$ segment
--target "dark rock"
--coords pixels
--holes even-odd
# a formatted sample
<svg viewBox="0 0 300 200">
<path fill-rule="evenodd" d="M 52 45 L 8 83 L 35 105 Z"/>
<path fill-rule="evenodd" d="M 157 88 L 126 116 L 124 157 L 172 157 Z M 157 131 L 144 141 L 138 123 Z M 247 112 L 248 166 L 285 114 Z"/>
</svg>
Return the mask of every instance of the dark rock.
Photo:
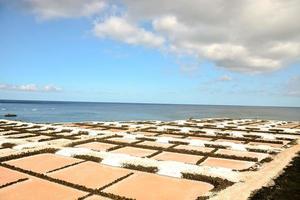
<svg viewBox="0 0 300 200">
<path fill-rule="evenodd" d="M 4 117 L 17 117 L 17 115 L 15 114 L 7 113 L 9 114 L 5 114 Z"/>
</svg>

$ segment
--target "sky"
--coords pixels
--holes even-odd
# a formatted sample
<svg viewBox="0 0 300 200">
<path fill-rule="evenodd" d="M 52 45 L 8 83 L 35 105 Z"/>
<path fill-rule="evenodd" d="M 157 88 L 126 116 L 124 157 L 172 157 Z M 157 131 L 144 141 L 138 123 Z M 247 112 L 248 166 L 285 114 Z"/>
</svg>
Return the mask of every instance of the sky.
<svg viewBox="0 0 300 200">
<path fill-rule="evenodd" d="M 0 0 L 0 99 L 39 100 L 110 102 L 197 104 L 228 105 L 289 106 L 300 107 L 300 0 L 218 0 L 214 1 L 204 0 L 136 0 Z"/>
</svg>

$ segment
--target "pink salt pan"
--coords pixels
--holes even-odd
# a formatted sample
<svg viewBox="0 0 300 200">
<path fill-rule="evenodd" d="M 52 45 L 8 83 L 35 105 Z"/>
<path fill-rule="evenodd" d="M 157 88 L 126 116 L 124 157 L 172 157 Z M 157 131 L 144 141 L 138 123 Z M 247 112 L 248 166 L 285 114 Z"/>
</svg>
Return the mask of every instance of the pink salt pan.
<svg viewBox="0 0 300 200">
<path fill-rule="evenodd" d="M 24 174 L 10 169 L 4 167 L 0 167 L 0 186 L 6 185 L 6 184 L 14 182 L 24 178 L 27 178 L 27 175 Z"/>
<path fill-rule="evenodd" d="M 245 141 L 235 140 L 229 140 L 223 139 L 219 139 L 215 141 L 218 142 L 229 142 L 239 144 L 243 144 L 244 142 Z"/>
<path fill-rule="evenodd" d="M 157 135 L 157 133 L 149 132 L 135 132 L 132 134 L 140 134 L 146 136 L 153 136 Z"/>
<path fill-rule="evenodd" d="M 125 130 L 121 129 L 109 129 L 106 131 L 117 132 L 123 132 Z"/>
<path fill-rule="evenodd" d="M 76 147 L 86 148 L 98 151 L 106 151 L 111 148 L 117 146 L 117 145 L 105 143 L 99 142 L 91 142 L 87 143 L 75 146 Z"/>
<path fill-rule="evenodd" d="M 186 138 L 189 139 L 193 139 L 200 140 L 211 141 L 212 139 L 213 138 L 202 137 L 190 136 Z"/>
<path fill-rule="evenodd" d="M 262 145 L 266 145 L 272 147 L 279 148 L 283 146 L 285 144 L 278 144 L 263 142 L 249 142 L 248 145 L 254 145 L 252 146 Z"/>
<path fill-rule="evenodd" d="M 117 137 L 115 138 L 111 138 L 106 140 L 112 141 L 126 143 L 131 143 L 139 141 L 135 139 L 130 139 Z"/>
<path fill-rule="evenodd" d="M 160 143 L 153 141 L 146 141 L 139 143 L 139 145 L 143 145 L 157 147 L 161 147 L 166 148 L 172 146 L 173 144 L 164 143 Z"/>
<path fill-rule="evenodd" d="M 189 145 L 179 145 L 173 148 L 176 149 L 180 149 L 191 150 L 205 152 L 210 152 L 214 150 L 214 148 L 205 147 L 201 147 Z"/>
<path fill-rule="evenodd" d="M 199 196 L 203 196 L 212 189 L 214 189 L 212 185 L 204 182 L 188 180 L 184 179 L 173 178 L 149 173 L 144 173 L 140 172 L 128 177 L 125 179 L 105 189 L 104 192 L 112 193 L 118 195 L 139 200 L 154 200 L 159 199 L 186 200 L 195 199 Z"/>
<path fill-rule="evenodd" d="M 24 169 L 40 173 L 45 173 L 49 171 L 63 167 L 67 165 L 70 165 L 76 163 L 83 161 L 82 160 L 74 158 L 61 156 L 54 154 L 46 153 L 44 154 L 40 154 L 21 158 L 5 162 L 7 164 L 15 166 Z"/>
<path fill-rule="evenodd" d="M 111 199 L 106 197 L 95 195 L 91 195 L 93 196 L 90 196 L 84 199 L 85 200 L 111 200 Z"/>
<path fill-rule="evenodd" d="M 148 156 L 156 152 L 155 150 L 144 149 L 140 148 L 132 147 L 122 147 L 124 148 L 117 149 L 113 151 L 110 152 L 117 153 L 121 153 L 131 155 L 131 156 L 144 157 Z"/>
<path fill-rule="evenodd" d="M 217 167 L 221 167 L 233 169 L 238 170 L 248 169 L 249 168 L 255 164 L 254 162 L 244 161 L 228 159 L 218 158 L 214 158 L 210 157 L 205 160 L 205 161 L 201 163 L 201 165 L 208 166 Z"/>
<path fill-rule="evenodd" d="M 170 134 L 162 134 L 158 136 L 161 137 L 167 137 L 178 138 L 182 138 L 183 136 L 184 135 Z"/>
<path fill-rule="evenodd" d="M 63 169 L 50 173 L 49 172 L 49 176 L 69 182 L 80 185 L 95 189 L 102 187 L 105 185 L 110 183 L 117 179 L 126 175 L 130 173 L 130 170 L 102 165 L 103 164 L 88 161 L 80 164 Z"/>
<path fill-rule="evenodd" d="M 7 187 L 5 187 L 0 190 L 0 194 L 1 200 L 40 200 L 38 199 L 45 200 L 71 200 L 76 199 L 85 195 L 87 193 L 68 187 L 55 183 L 47 181 L 41 179 L 33 178 L 33 179 L 18 183 L 15 184 Z"/>
</svg>

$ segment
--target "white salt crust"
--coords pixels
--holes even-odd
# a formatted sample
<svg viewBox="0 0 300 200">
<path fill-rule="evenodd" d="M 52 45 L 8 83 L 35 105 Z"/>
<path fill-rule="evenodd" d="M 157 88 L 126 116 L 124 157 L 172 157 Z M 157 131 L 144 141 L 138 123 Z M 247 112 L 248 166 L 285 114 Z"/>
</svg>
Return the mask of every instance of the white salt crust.
<svg viewBox="0 0 300 200">
<path fill-rule="evenodd" d="M 89 136 L 98 137 L 98 135 L 110 135 L 115 134 L 120 135 L 124 137 L 124 139 L 136 139 L 136 137 L 142 137 L 151 138 L 156 140 L 156 142 L 164 143 L 168 143 L 171 141 L 179 141 L 186 142 L 192 146 L 198 146 L 203 147 L 207 144 L 212 144 L 224 146 L 226 149 L 230 149 L 242 151 L 253 150 L 263 150 L 269 152 L 278 152 L 282 150 L 279 148 L 275 148 L 265 145 L 252 145 L 238 144 L 227 142 L 214 142 L 198 140 L 190 139 L 177 139 L 170 137 L 151 137 L 140 134 L 135 135 L 127 133 L 113 133 L 109 131 L 97 131 L 93 130 L 74 127 L 66 127 L 57 125 L 41 124 L 25 123 L 21 122 L 17 122 L 18 125 L 27 125 L 26 128 L 33 127 L 37 125 L 41 126 L 41 128 L 33 128 L 30 130 L 42 131 L 48 128 L 53 128 L 57 131 L 61 131 L 64 129 L 70 129 L 72 133 L 76 133 L 80 131 L 87 131 Z M 256 135 L 267 141 L 270 140 L 275 140 L 277 136 L 281 138 L 294 139 L 299 138 L 295 135 L 285 135 L 288 133 L 300 133 L 300 129 L 279 128 L 284 131 L 280 134 L 275 135 L 268 133 L 246 133 L 249 134 Z M 41 147 L 41 145 L 46 145 L 50 143 L 38 143 L 34 142 L 23 144 L 27 140 L 15 139 L 11 140 L 7 140 L 7 136 L 0 136 L 1 141 L 2 143 L 9 141 L 12 143 L 18 144 L 13 148 L 19 150 L 36 148 L 37 147 Z M 161 130 L 165 130 L 169 128 L 176 128 L 184 132 L 188 132 L 192 129 L 187 127 L 185 128 L 173 126 L 168 126 L 164 125 L 156 127 Z M 234 137 L 243 138 L 243 134 L 239 132 L 230 132 L 229 134 Z M 206 129 L 206 135 L 216 135 L 214 130 L 210 129 Z M 272 125 L 285 124 L 286 122 L 271 122 L 267 126 L 267 127 L 272 127 Z M 122 123 L 110 122 L 103 122 L 105 123 L 115 125 L 119 125 Z M 15 123 L 14 121 L 4 120 L 0 120 L 6 123 Z M 140 127 L 143 125 L 132 125 L 132 127 Z M 238 126 L 238 128 L 245 129 L 245 126 Z M 246 122 L 249 120 L 240 120 L 240 122 Z M 178 123 L 187 123 L 183 120 Z M 156 121 L 157 124 L 161 124 L 161 121 Z M 224 125 L 227 123 L 221 123 L 218 125 Z M 266 127 L 266 126 L 258 126 L 262 128 Z M 202 125 L 206 123 L 204 123 L 197 123 Z M 1 132 L 2 135 L 5 132 Z"/>
<path fill-rule="evenodd" d="M 21 144 L 23 144 L 21 143 L 25 140 L 15 139 L 11 139 L 7 138 L 4 136 L 5 137 L 1 136 L 0 137 L 0 146 L 5 143 L 6 143 Z"/>
<path fill-rule="evenodd" d="M 171 137 L 159 137 L 155 140 L 157 141 L 155 142 L 168 144 L 170 140 L 174 139 Z"/>
<path fill-rule="evenodd" d="M 187 127 L 180 127 L 179 130 L 180 128 L 180 132 L 184 133 L 188 133 L 194 129 Z"/>
<path fill-rule="evenodd" d="M 208 135 L 215 136 L 216 134 L 214 130 L 210 129 L 206 129 L 205 131 L 207 136 Z"/>
<path fill-rule="evenodd" d="M 88 155 L 98 157 L 102 159 L 101 164 L 117 167 L 123 167 L 127 164 L 146 167 L 157 167 L 158 169 L 157 174 L 167 176 L 181 178 L 183 173 L 189 173 L 209 176 L 214 177 L 219 177 L 231 181 L 236 182 L 240 179 L 238 173 L 230 169 L 216 167 L 200 166 L 189 164 L 173 161 L 159 161 L 154 159 L 148 158 L 141 158 L 124 154 L 108 152 L 101 151 L 99 152 L 84 148 L 63 148 L 56 152 L 57 155 L 67 156 L 72 157 L 76 155 Z"/>
<path fill-rule="evenodd" d="M 189 145 L 194 146 L 201 147 L 205 147 L 205 142 L 200 140 L 189 140 Z"/>
<path fill-rule="evenodd" d="M 212 144 L 221 145 L 225 147 L 225 148 L 237 150 L 241 151 L 245 151 L 248 149 L 253 149 L 264 150 L 270 152 L 277 152 L 281 150 L 279 149 L 264 145 L 253 146 L 249 145 L 230 143 L 222 143 L 206 141 L 179 139 L 177 139 L 169 137 L 150 137 L 145 136 L 142 134 L 134 135 L 126 133 L 117 133 L 117 135 L 121 135 L 126 139 L 134 139 L 137 137 L 143 137 L 152 138 L 161 143 L 169 143 L 169 141 L 180 141 L 189 143 L 189 145 L 196 146 L 205 146 L 205 144 Z M 106 135 L 111 135 L 112 133 L 108 131 L 96 131 L 94 130 L 70 127 L 65 127 L 55 126 L 47 124 L 39 124 L 42 128 L 37 128 L 37 130 L 42 130 L 46 128 L 55 128 L 55 131 L 60 131 L 64 129 L 71 129 L 73 133 L 74 132 L 83 131 L 87 131 L 89 134 L 89 136 L 96 136 L 105 134 Z M 273 134 L 261 133 L 256 133 L 254 134 L 259 135 L 263 138 L 267 140 L 272 140 L 277 138 L 272 135 Z M 14 148 L 32 148 L 36 145 L 34 144 L 28 144 L 28 146 L 23 146 L 17 147 L 17 146 Z M 206 129 L 206 134 L 209 135 L 215 135 L 215 134 L 214 130 Z M 231 134 L 233 136 L 239 137 L 243 134 L 232 132 Z M 175 128 L 172 126 L 163 126 L 159 128 L 165 129 L 170 128 L 170 127 Z M 293 138 L 291 139 L 298 138 L 295 136 L 288 136 L 287 134 L 286 138 Z M 35 124 L 29 123 L 21 123 L 23 124 L 32 125 L 30 126 L 35 126 Z M 284 129 L 287 131 L 293 130 L 291 129 Z M 280 137 L 284 138 L 285 136 L 280 135 Z M 7 138 L 2 136 L 1 138 Z"/>
<path fill-rule="evenodd" d="M 174 121 L 177 125 L 184 125 L 186 122 L 186 120 L 178 120 Z"/>
<path fill-rule="evenodd" d="M 18 150 L 33 149 L 31 148 L 42 147 L 48 145 L 48 143 L 46 142 L 30 142 L 28 143 L 22 144 L 14 146 L 13 149 Z"/>
</svg>

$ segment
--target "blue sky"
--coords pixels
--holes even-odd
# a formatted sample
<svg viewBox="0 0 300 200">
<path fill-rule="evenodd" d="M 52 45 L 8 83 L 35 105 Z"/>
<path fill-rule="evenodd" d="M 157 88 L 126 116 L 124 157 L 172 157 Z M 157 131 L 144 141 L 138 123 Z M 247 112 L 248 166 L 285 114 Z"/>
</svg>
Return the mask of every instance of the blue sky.
<svg viewBox="0 0 300 200">
<path fill-rule="evenodd" d="M 174 17 L 160 20 L 159 16 L 165 17 L 165 14 L 155 13 L 148 17 L 141 17 L 131 4 L 117 5 L 121 15 L 111 11 L 115 6 L 103 1 L 90 0 L 91 3 L 104 3 L 105 7 L 83 15 L 70 14 L 69 3 L 64 4 L 66 10 L 60 10 L 61 15 L 48 15 L 42 12 L 53 8 L 50 0 L 45 0 L 50 4 L 40 5 L 34 0 L 30 1 L 29 6 L 16 6 L 5 1 L 0 7 L 0 99 L 61 100 L 82 101 L 117 102 L 179 103 L 184 104 L 197 104 L 295 106 L 300 106 L 300 72 L 298 54 L 288 55 L 289 61 L 280 57 L 275 59 L 273 55 L 267 55 L 269 60 L 263 58 L 266 64 L 252 65 L 239 58 L 244 55 L 244 49 L 235 63 L 228 59 L 228 53 L 222 54 L 220 60 L 220 53 L 215 51 L 216 44 L 205 41 L 206 46 L 199 46 L 195 47 L 187 46 L 186 41 L 193 42 L 192 30 L 188 29 L 189 19 L 175 14 L 179 11 L 174 8 Z M 254 47 L 246 45 L 248 37 L 237 38 L 242 41 L 239 45 L 255 56 L 255 61 L 267 52 L 252 53 Z M 167 28 L 175 24 L 185 28 L 192 34 L 168 32 Z M 231 40 L 226 40 L 221 52 L 229 52 L 232 59 Z M 212 48 L 214 53 L 202 50 Z M 83 1 L 77 0 L 79 6 Z M 181 26 L 178 19 L 182 19 Z M 205 38 L 199 34 L 200 39 Z M 135 38 L 131 35 L 140 36 Z M 228 51 L 228 44 L 231 45 Z M 272 56 L 273 61 L 269 61 Z"/>
</svg>

